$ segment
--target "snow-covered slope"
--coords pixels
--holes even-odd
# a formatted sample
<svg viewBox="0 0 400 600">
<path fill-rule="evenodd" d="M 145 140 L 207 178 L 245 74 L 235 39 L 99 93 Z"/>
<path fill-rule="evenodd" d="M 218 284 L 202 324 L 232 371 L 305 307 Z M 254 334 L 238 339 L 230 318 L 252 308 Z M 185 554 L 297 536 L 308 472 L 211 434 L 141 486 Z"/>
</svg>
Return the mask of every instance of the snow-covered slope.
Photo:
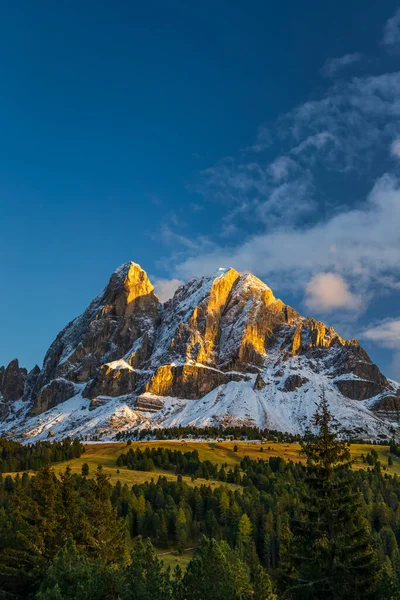
<svg viewBox="0 0 400 600">
<path fill-rule="evenodd" d="M 356 340 L 345 341 L 331 328 L 313 319 L 304 317 L 275 297 L 268 286 L 252 275 L 241 275 L 233 269 L 221 269 L 212 276 L 193 280 L 179 288 L 172 299 L 161 306 L 145 273 L 136 263 L 125 263 L 113 274 L 103 293 L 94 300 L 82 315 L 70 323 L 57 337 L 47 352 L 42 370 L 36 369 L 29 374 L 14 361 L 7 369 L 0 369 L 0 433 L 28 440 L 71 435 L 87 439 L 113 439 L 118 431 L 139 427 L 166 427 L 180 424 L 205 425 L 249 424 L 295 433 L 305 430 L 323 388 L 333 411 L 343 430 L 364 438 L 390 437 L 393 428 L 398 428 L 399 385 L 383 376 Z"/>
</svg>

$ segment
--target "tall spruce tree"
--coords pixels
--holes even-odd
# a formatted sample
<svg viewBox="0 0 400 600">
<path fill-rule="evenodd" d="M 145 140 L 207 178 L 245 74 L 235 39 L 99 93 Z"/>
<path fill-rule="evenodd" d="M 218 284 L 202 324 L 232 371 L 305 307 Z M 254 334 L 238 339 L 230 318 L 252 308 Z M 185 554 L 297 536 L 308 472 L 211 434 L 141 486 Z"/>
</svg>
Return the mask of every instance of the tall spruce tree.
<svg viewBox="0 0 400 600">
<path fill-rule="evenodd" d="M 287 545 L 282 576 L 284 598 L 303 600 L 318 598 L 337 600 L 353 600 L 374 598 L 377 581 L 377 569 L 373 550 L 370 541 L 370 533 L 366 520 L 361 511 L 358 492 L 353 490 L 349 445 L 338 438 L 337 431 L 338 427 L 329 409 L 324 390 L 313 421 L 315 433 L 309 432 L 302 445 L 302 450 L 307 459 L 305 489 L 299 512 L 292 522 L 291 533 L 286 539 Z"/>
</svg>

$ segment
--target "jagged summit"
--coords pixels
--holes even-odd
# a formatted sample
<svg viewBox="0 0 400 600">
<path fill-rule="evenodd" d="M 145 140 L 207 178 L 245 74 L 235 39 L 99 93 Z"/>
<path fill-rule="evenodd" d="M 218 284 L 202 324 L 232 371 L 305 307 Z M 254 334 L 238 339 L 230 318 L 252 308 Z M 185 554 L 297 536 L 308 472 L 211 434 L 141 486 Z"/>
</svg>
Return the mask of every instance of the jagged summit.
<svg viewBox="0 0 400 600">
<path fill-rule="evenodd" d="M 146 272 L 137 264 L 133 262 L 127 262 L 117 268 L 110 278 L 109 282 L 105 290 L 102 300 L 104 304 L 114 303 L 116 308 L 117 313 L 121 314 L 127 310 L 131 310 L 131 303 L 142 297 L 145 297 L 153 293 L 154 288 L 149 279 Z"/>
<path fill-rule="evenodd" d="M 41 370 L 35 369 L 29 374 L 14 361 L 6 368 L 0 368 L 0 431 L 10 431 L 13 435 L 36 439 L 45 437 L 55 430 L 55 435 L 91 435 L 111 437 L 121 428 L 153 425 L 247 423 L 291 432 L 303 431 L 313 413 L 316 400 L 323 385 L 334 413 L 345 430 L 364 436 L 390 435 L 390 427 L 397 427 L 397 415 L 400 407 L 399 386 L 385 378 L 356 340 L 344 341 L 333 328 L 313 319 L 305 317 L 276 297 L 268 285 L 250 273 L 241 274 L 233 268 L 221 268 L 209 276 L 194 279 L 179 287 L 172 298 L 162 306 L 145 271 L 135 262 L 127 262 L 116 269 L 102 293 L 94 299 L 87 309 L 60 332 L 48 350 Z"/>
</svg>

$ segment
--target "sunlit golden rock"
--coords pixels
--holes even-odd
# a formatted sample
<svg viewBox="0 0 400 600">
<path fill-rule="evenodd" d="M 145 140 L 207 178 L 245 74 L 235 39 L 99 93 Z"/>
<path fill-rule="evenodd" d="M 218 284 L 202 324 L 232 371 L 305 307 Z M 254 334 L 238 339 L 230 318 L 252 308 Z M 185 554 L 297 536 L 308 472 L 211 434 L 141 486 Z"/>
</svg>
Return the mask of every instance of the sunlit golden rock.
<svg viewBox="0 0 400 600">
<path fill-rule="evenodd" d="M 162 396 L 173 396 L 178 398 L 197 399 L 202 397 L 216 387 L 231 380 L 241 380 L 241 377 L 236 374 L 229 374 L 199 365 L 183 364 L 185 365 L 166 365 L 160 366 L 145 387 L 145 391 Z"/>
</svg>

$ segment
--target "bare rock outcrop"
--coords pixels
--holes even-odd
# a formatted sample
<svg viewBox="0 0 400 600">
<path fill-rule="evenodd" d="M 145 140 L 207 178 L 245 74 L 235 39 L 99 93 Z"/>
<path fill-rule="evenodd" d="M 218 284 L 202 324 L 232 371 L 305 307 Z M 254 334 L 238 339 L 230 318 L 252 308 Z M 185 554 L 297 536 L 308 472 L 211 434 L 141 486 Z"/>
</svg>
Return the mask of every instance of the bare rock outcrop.
<svg viewBox="0 0 400 600">
<path fill-rule="evenodd" d="M 396 395 L 392 394 L 384 395 L 375 402 L 372 407 L 372 411 L 378 415 L 381 418 L 389 420 L 395 422 L 400 420 L 400 390 L 398 390 Z"/>
<path fill-rule="evenodd" d="M 31 415 L 36 415 L 46 411 L 72 397 L 75 392 L 75 387 L 73 383 L 63 378 L 58 378 L 53 380 L 48 384 L 42 388 L 36 398 L 35 402 L 30 411 Z"/>
<path fill-rule="evenodd" d="M 157 412 L 164 407 L 164 401 L 158 397 L 148 393 L 145 393 L 138 396 L 135 403 L 135 409 L 144 412 Z"/>
<path fill-rule="evenodd" d="M 24 392 L 27 375 L 27 371 L 25 368 L 21 368 L 17 359 L 13 359 L 7 367 L 1 367 L 0 372 L 0 392 L 5 402 L 10 402 L 15 401 L 21 398 Z"/>
<path fill-rule="evenodd" d="M 197 365 L 186 364 L 177 366 L 169 364 L 159 367 L 156 372 L 145 387 L 145 391 L 162 396 L 173 396 L 178 398 L 195 399 L 200 398 L 218 386 L 233 380 L 238 381 L 242 379 L 241 375 L 224 373 L 218 370 Z"/>
<path fill-rule="evenodd" d="M 138 376 L 136 371 L 129 365 L 123 361 L 118 361 L 115 363 L 110 363 L 102 365 L 93 381 L 87 385 L 82 394 L 85 397 L 92 398 L 100 395 L 113 397 L 128 394 L 134 391 L 138 381 Z"/>
<path fill-rule="evenodd" d="M 292 374 L 287 377 L 285 381 L 283 386 L 283 390 L 287 392 L 292 391 L 294 391 L 298 388 L 302 387 L 304 384 L 308 382 L 308 379 L 297 374 Z"/>
</svg>

